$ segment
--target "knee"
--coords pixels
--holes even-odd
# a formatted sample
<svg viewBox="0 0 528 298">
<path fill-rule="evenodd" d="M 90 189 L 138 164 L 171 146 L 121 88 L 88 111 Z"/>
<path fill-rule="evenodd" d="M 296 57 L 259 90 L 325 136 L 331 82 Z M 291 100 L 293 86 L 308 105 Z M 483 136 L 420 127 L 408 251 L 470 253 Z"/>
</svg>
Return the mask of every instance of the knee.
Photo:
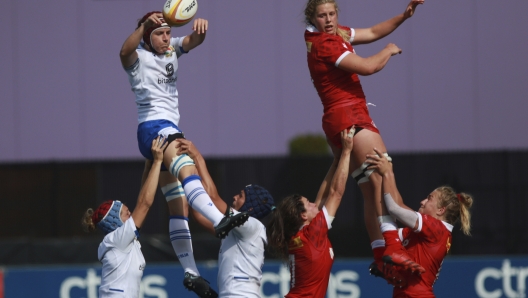
<svg viewBox="0 0 528 298">
<path fill-rule="evenodd" d="M 172 159 L 170 163 L 169 170 L 173 176 L 177 177 L 180 181 L 184 178 L 197 173 L 194 162 L 186 153 L 181 155 L 175 155 Z"/>
</svg>

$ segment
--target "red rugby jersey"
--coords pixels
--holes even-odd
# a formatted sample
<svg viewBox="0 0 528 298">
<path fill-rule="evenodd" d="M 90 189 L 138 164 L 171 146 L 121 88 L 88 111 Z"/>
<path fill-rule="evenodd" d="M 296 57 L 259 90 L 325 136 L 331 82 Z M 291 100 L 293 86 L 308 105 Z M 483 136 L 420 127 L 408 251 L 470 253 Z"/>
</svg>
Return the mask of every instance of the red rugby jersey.
<svg viewBox="0 0 528 298">
<path fill-rule="evenodd" d="M 420 214 L 418 230 L 414 231 L 410 228 L 405 228 L 400 230 L 400 237 L 405 248 L 412 259 L 423 267 L 427 271 L 419 277 L 408 275 L 409 279 L 409 285 L 403 289 L 394 288 L 393 297 L 416 297 L 425 298 L 436 297 L 433 293 L 433 286 L 439 275 L 444 258 L 449 251 L 452 241 L 452 225 L 427 215 Z"/>
<path fill-rule="evenodd" d="M 307 57 L 310 74 L 315 87 L 319 95 L 325 111 L 332 107 L 344 105 L 348 103 L 354 103 L 365 100 L 365 96 L 357 74 L 347 72 L 338 68 L 335 63 L 340 59 L 344 58 L 347 55 L 354 54 L 354 50 L 352 46 L 349 42 L 345 42 L 340 36 L 317 31 L 314 27 L 308 27 L 305 33 L 305 40 L 307 47 Z M 352 32 L 350 27 L 338 26 L 343 29 Z"/>
<path fill-rule="evenodd" d="M 325 215 L 325 211 L 321 210 L 311 222 L 303 227 L 291 240 L 289 246 L 289 264 L 291 276 L 291 289 L 285 298 L 304 297 L 316 297 L 324 298 L 327 290 L 334 255 L 332 247 L 327 235 L 329 229 Z"/>
</svg>

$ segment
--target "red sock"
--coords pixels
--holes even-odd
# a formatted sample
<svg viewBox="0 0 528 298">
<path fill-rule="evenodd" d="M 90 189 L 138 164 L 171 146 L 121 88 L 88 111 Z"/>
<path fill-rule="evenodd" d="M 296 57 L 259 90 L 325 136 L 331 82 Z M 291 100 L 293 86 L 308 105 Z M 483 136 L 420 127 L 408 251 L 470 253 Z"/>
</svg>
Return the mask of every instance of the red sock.
<svg viewBox="0 0 528 298">
<path fill-rule="evenodd" d="M 385 241 L 385 251 L 384 255 L 390 255 L 393 251 L 400 250 L 402 249 L 402 245 L 397 230 L 390 230 L 392 231 L 387 231 L 383 233 L 383 234 Z"/>
<path fill-rule="evenodd" d="M 374 259 L 376 263 L 380 264 L 384 263 L 382 262 L 382 258 L 383 256 L 385 251 L 385 247 L 375 247 L 377 248 L 373 248 Z M 380 268 L 379 268 L 380 270 L 382 269 Z"/>
</svg>

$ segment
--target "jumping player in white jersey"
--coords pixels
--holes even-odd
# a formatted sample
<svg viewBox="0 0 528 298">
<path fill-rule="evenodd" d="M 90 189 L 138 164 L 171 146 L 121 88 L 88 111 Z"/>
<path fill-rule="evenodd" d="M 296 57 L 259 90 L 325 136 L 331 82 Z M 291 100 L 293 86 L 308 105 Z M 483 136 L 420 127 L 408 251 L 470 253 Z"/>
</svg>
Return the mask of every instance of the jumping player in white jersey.
<svg viewBox="0 0 528 298">
<path fill-rule="evenodd" d="M 264 253 L 267 242 L 265 225 L 261 221 L 266 222 L 267 217 L 275 208 L 273 198 L 267 190 L 257 185 L 248 185 L 238 194 L 234 196 L 232 206 L 228 207 L 219 195 L 215 185 L 209 173 L 204 159 L 193 143 L 187 140 L 180 139 L 177 146 L 180 150 L 179 153 L 186 153 L 193 159 L 202 178 L 204 187 L 219 210 L 224 212 L 237 214 L 242 211 L 247 211 L 251 216 L 244 225 L 233 229 L 226 238 L 222 240 L 218 261 L 219 269 L 217 278 L 220 297 L 261 297 L 261 291 L 262 267 L 264 263 Z M 197 221 L 210 231 L 214 232 L 213 225 L 198 213 L 193 211 L 193 215 Z"/>
<path fill-rule="evenodd" d="M 191 158 L 184 154 L 179 156 L 176 151 L 174 140 L 184 136 L 178 125 L 179 121 L 178 96 L 176 85 L 179 57 L 203 43 L 208 27 L 208 21 L 200 18 L 195 19 L 192 28 L 193 32 L 189 35 L 176 38 L 171 37 L 171 28 L 164 21 L 161 12 L 149 12 L 139 21 L 136 29 L 125 41 L 120 52 L 120 58 L 136 98 L 136 104 L 138 111 L 138 126 L 137 135 L 140 152 L 148 161 L 153 159 L 147 147 L 154 138 L 161 136 L 167 139 L 168 145 L 164 153 L 164 162 L 160 173 L 159 184 L 168 204 L 170 216 L 169 229 L 170 238 L 175 252 L 185 272 L 184 284 L 187 289 L 192 290 L 201 297 L 216 297 L 216 293 L 199 274 L 194 258 L 188 222 L 188 205 L 208 219 L 215 228 L 215 234 L 221 238 L 225 237 L 231 229 L 244 223 L 249 216 L 246 212 L 230 217 L 226 216 L 216 208 L 203 188 L 200 178 Z"/>
<path fill-rule="evenodd" d="M 131 213 L 127 206 L 118 201 L 107 201 L 101 204 L 95 211 L 91 208 L 86 211 L 83 217 L 82 224 L 85 231 L 90 232 L 98 228 L 106 234 L 98 249 L 98 258 L 102 263 L 102 271 L 101 284 L 99 288 L 99 297 L 103 298 L 110 297 L 121 297 L 134 298 L 139 297 L 140 284 L 145 266 L 145 260 L 141 251 L 141 246 L 138 240 L 139 236 L 139 231 L 153 202 L 158 182 L 159 173 L 163 159 L 163 151 L 167 145 L 163 138 L 159 137 L 152 141 L 151 150 L 155 160 L 149 163 L 150 169 L 139 194 L 135 209 Z"/>
</svg>

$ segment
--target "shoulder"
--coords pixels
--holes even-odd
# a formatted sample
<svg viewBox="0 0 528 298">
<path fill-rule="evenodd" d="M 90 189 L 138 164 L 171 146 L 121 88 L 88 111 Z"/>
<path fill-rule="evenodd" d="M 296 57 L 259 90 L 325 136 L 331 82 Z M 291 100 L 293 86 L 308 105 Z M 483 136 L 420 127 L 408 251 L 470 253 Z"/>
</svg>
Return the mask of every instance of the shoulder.
<svg viewBox="0 0 528 298">
<path fill-rule="evenodd" d="M 340 25 L 338 23 L 338 28 L 339 28 L 348 32 L 349 33 L 351 33 L 353 29 L 351 27 Z"/>
</svg>

